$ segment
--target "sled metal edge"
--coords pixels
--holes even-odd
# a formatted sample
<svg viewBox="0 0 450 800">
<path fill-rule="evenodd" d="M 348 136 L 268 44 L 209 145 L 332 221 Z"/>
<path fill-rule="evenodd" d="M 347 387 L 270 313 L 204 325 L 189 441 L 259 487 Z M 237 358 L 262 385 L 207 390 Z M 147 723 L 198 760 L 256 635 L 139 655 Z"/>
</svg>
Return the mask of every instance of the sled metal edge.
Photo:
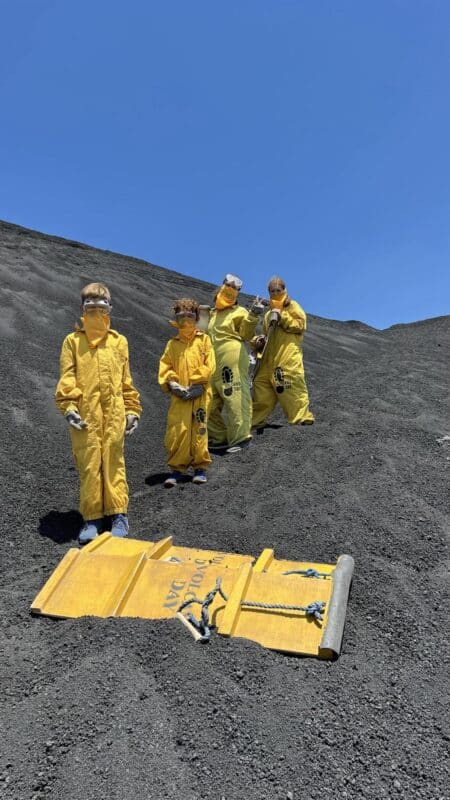
<svg viewBox="0 0 450 800">
<path fill-rule="evenodd" d="M 354 570 L 354 560 L 352 556 L 343 554 L 339 557 L 337 561 L 336 567 L 332 574 L 333 584 L 332 594 L 329 601 L 326 626 L 319 647 L 319 657 L 326 659 L 338 658 L 340 652 L 345 624 L 348 598 Z"/>
</svg>

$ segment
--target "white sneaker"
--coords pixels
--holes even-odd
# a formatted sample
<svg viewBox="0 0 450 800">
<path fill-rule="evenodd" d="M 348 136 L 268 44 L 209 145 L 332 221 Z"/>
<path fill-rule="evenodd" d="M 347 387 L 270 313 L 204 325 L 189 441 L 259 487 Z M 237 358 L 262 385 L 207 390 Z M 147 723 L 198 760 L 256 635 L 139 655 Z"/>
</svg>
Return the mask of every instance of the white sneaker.
<svg viewBox="0 0 450 800">
<path fill-rule="evenodd" d="M 247 439 L 245 440 L 227 448 L 225 452 L 231 454 L 234 453 L 239 452 L 249 446 L 251 439 Z"/>
<path fill-rule="evenodd" d="M 164 482 L 165 487 L 171 487 L 176 486 L 178 482 L 181 477 L 181 473 L 176 471 L 173 471 Z"/>
<path fill-rule="evenodd" d="M 192 482 L 196 484 L 203 484 L 207 482 L 207 478 L 204 470 L 200 469 L 196 469 L 194 472 L 194 475 L 192 479 Z"/>
</svg>

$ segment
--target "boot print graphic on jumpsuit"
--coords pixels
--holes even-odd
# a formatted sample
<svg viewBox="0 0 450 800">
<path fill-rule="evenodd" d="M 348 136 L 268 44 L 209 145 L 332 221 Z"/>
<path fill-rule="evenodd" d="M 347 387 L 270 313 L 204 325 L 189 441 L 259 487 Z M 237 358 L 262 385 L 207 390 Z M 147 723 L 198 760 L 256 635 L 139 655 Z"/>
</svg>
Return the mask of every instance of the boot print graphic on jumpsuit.
<svg viewBox="0 0 450 800">
<path fill-rule="evenodd" d="M 212 398 L 208 418 L 208 432 L 210 447 L 231 447 L 251 440 L 251 428 L 252 406 L 249 376 L 249 357 L 245 343 L 250 341 L 254 335 L 258 321 L 258 316 L 240 306 L 234 304 L 228 307 L 212 309 L 208 331 L 214 347 L 216 368 L 212 381 Z"/>
<path fill-rule="evenodd" d="M 274 371 L 274 383 L 277 394 L 281 394 L 284 390 L 284 375 L 283 371 L 280 367 L 276 367 Z"/>
<path fill-rule="evenodd" d="M 232 369 L 228 366 L 224 366 L 222 370 L 223 393 L 225 397 L 231 397 L 233 390 L 233 385 L 234 377 Z"/>
<path fill-rule="evenodd" d="M 290 424 L 313 424 L 315 418 L 309 408 L 309 397 L 305 379 L 301 346 L 306 325 L 306 314 L 300 306 L 285 295 L 278 323 L 271 333 L 264 357 L 253 384 L 253 427 L 262 427 L 279 402 Z M 269 327 L 270 310 L 264 317 L 264 328 L 266 335 Z"/>
</svg>

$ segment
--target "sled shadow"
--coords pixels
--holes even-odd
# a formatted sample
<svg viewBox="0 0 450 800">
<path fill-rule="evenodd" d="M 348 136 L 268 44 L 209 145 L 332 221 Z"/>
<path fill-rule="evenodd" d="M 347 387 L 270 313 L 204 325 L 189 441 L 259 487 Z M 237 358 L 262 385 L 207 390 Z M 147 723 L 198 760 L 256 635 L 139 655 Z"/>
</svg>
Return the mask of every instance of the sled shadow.
<svg viewBox="0 0 450 800">
<path fill-rule="evenodd" d="M 54 542 L 59 544 L 71 541 L 76 540 L 83 523 L 83 519 L 80 513 L 76 510 L 72 510 L 65 512 L 60 512 L 52 510 L 39 520 L 39 534 L 44 537 L 50 539 Z"/>
</svg>

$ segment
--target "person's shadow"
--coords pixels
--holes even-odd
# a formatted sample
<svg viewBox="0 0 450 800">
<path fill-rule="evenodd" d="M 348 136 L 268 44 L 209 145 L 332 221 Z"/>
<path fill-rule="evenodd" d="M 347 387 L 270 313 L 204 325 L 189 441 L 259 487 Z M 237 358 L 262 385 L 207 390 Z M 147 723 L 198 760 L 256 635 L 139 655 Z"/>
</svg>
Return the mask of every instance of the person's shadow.
<svg viewBox="0 0 450 800">
<path fill-rule="evenodd" d="M 52 510 L 39 520 L 39 534 L 59 544 L 71 541 L 77 539 L 80 530 L 83 524 L 83 518 L 79 512 L 75 510 L 71 510 L 66 512 L 61 512 Z"/>
<path fill-rule="evenodd" d="M 257 437 L 263 435 L 265 430 L 277 430 L 285 426 L 282 425 L 284 424 L 276 423 L 266 423 L 263 427 L 257 428 L 256 428 L 255 432 Z"/>
<path fill-rule="evenodd" d="M 227 456 L 228 455 L 226 447 L 214 447 L 212 444 L 208 449 L 210 453 L 210 454 L 214 456 L 214 458 Z"/>
<path fill-rule="evenodd" d="M 169 477 L 169 471 L 164 473 L 157 473 L 149 475 L 144 479 L 145 485 L 152 486 L 164 484 L 164 481 Z M 182 475 L 179 480 L 179 483 L 188 483 L 192 481 L 192 476 L 188 475 Z"/>
</svg>

